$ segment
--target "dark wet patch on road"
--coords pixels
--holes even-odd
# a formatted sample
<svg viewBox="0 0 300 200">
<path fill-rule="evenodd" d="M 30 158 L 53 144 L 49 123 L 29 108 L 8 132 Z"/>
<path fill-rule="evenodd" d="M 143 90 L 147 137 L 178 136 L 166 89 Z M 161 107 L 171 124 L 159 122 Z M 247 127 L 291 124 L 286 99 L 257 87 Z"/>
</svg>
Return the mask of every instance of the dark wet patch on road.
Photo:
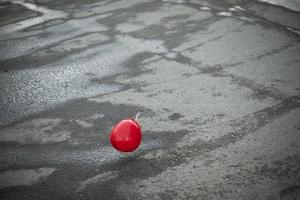
<svg viewBox="0 0 300 200">
<path fill-rule="evenodd" d="M 172 20 L 167 18 L 165 21 L 162 19 L 162 22 L 158 24 L 149 25 L 140 30 L 134 31 L 127 34 L 134 36 L 132 37 L 136 37 L 146 39 L 162 39 L 169 50 L 173 49 L 177 47 L 190 39 L 188 35 L 186 33 L 192 34 L 199 31 L 200 30 L 205 30 L 207 25 L 208 25 L 219 20 L 221 20 L 220 19 L 212 17 L 208 14 L 204 19 L 198 20 L 181 20 L 177 21 L 172 18 Z M 173 22 L 177 22 L 175 24 L 170 27 L 169 27 Z"/>
<path fill-rule="evenodd" d="M 129 18 L 133 18 L 137 16 L 139 14 L 145 12 L 149 12 L 158 10 L 161 5 L 162 7 L 162 2 L 158 1 L 152 1 L 150 2 L 146 2 L 138 3 L 130 7 L 125 9 L 123 8 L 115 9 L 113 12 L 114 14 L 103 19 L 99 20 L 99 23 L 103 24 L 111 28 L 111 29 L 115 29 L 116 25 L 120 24 L 120 23 L 128 21 Z"/>
<path fill-rule="evenodd" d="M 300 197 L 300 185 L 293 185 L 295 186 L 291 186 L 286 188 L 281 191 L 280 192 L 280 200 L 298 200 Z"/>
<path fill-rule="evenodd" d="M 156 54 L 149 52 L 141 52 L 143 53 L 139 53 L 131 57 L 122 63 L 122 66 L 129 70 L 129 72 L 122 73 L 129 79 L 133 77 L 136 77 L 142 74 L 149 73 L 152 71 L 143 69 L 143 65 L 146 65 L 143 63 L 146 59 L 150 58 Z M 111 79 L 114 80 L 114 79 L 115 78 Z M 122 75 L 121 73 L 120 75 Z"/>
<path fill-rule="evenodd" d="M 185 116 L 179 113 L 174 113 L 172 114 L 168 117 L 168 119 L 173 121 L 176 120 L 177 120 L 184 117 Z"/>
</svg>

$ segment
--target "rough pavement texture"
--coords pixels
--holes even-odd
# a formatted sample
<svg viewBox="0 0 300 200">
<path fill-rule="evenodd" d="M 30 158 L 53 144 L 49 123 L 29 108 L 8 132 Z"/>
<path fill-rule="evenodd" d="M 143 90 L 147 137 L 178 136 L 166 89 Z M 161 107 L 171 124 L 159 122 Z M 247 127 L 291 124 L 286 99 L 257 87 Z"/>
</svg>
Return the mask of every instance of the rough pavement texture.
<svg viewBox="0 0 300 200">
<path fill-rule="evenodd" d="M 264 2 L 243 0 L 210 1 L 192 0 L 69 0 L 2 1 L 0 6 L 0 199 L 215 199 L 273 199 L 289 200 L 300 199 L 300 36 L 299 3 L 289 0 Z M 113 125 L 122 119 L 134 116 L 141 113 L 139 120 L 143 129 L 143 142 L 139 150 L 131 154 L 120 154 L 109 145 L 108 135 Z M 278 2 L 280 6 L 272 5 Z"/>
</svg>

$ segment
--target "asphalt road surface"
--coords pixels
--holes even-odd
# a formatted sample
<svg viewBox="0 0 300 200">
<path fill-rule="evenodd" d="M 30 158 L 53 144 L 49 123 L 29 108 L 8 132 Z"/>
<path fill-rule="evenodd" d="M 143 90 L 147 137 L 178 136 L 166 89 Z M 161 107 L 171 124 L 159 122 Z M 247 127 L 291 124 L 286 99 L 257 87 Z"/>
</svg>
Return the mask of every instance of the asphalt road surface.
<svg viewBox="0 0 300 200">
<path fill-rule="evenodd" d="M 1 0 L 0 5 L 0 200 L 75 199 L 161 199 L 296 200 L 300 198 L 300 2 L 291 0 L 252 1 L 248 0 L 97 0 Z M 138 112 L 143 132 L 143 141 L 139 149 L 133 153 L 121 154 L 111 147 L 108 138 L 111 129 L 118 121 L 135 116 Z"/>
</svg>

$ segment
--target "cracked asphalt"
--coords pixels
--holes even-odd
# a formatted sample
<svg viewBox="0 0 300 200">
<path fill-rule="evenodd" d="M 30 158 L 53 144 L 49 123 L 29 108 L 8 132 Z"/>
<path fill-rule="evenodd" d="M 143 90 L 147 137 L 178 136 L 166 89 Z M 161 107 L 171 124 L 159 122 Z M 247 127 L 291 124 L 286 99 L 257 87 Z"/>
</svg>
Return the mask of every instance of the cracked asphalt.
<svg viewBox="0 0 300 200">
<path fill-rule="evenodd" d="M 98 0 L 0 0 L 0 199 L 6 200 L 73 199 L 161 199 L 296 200 L 300 199 L 300 18 L 300 2 L 291 0 L 263 0 L 259 1 L 243 0 Z M 112 148 L 108 139 L 111 128 L 120 120 L 134 116 L 138 113 L 143 132 L 142 146 L 134 153 L 122 154 Z"/>
</svg>

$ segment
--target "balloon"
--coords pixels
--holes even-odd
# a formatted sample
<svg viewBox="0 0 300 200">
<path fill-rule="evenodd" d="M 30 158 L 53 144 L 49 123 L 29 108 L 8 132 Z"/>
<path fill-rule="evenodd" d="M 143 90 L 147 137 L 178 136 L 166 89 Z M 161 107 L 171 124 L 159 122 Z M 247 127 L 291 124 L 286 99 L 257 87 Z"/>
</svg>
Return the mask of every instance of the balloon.
<svg viewBox="0 0 300 200">
<path fill-rule="evenodd" d="M 131 152 L 137 149 L 141 143 L 142 135 L 141 129 L 139 123 L 134 119 L 127 119 L 120 121 L 112 130 L 110 136 L 110 141 L 113 147 L 119 151 L 124 152 Z"/>
</svg>

